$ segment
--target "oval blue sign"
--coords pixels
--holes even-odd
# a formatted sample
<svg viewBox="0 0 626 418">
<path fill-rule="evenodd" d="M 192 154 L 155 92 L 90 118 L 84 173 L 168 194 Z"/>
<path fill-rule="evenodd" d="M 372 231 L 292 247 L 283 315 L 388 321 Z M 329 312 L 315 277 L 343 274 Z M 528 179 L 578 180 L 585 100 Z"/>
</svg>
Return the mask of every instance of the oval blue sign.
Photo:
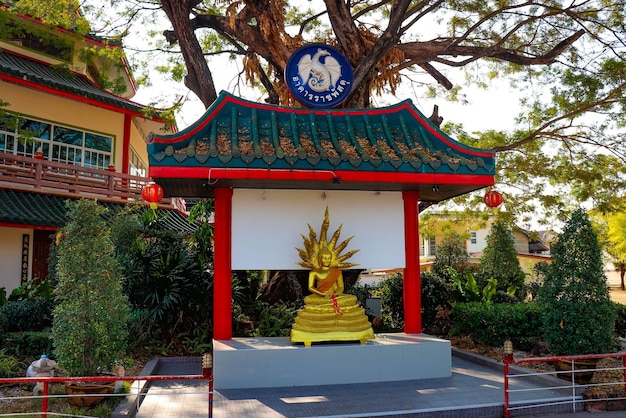
<svg viewBox="0 0 626 418">
<path fill-rule="evenodd" d="M 347 59 L 336 49 L 327 45 L 315 43 L 306 45 L 298 49 L 292 54 L 287 62 L 285 72 L 285 80 L 289 89 L 296 99 L 305 106 L 317 108 L 330 108 L 338 106 L 346 100 L 351 90 L 354 79 L 351 66 Z"/>
</svg>

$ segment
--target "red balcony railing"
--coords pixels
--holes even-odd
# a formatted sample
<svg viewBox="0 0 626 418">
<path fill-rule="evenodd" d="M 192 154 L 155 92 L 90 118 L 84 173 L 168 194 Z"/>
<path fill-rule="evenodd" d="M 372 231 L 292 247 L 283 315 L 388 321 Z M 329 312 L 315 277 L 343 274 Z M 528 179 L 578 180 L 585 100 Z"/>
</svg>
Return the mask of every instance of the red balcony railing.
<svg viewBox="0 0 626 418">
<path fill-rule="evenodd" d="M 113 170 L 95 169 L 57 162 L 5 153 L 0 153 L 0 188 L 33 191 L 50 194 L 54 194 L 72 197 L 92 197 L 115 201 L 132 201 L 143 202 L 141 195 L 142 187 L 151 181 L 147 178 L 120 173 Z M 169 208 L 184 209 L 178 199 L 163 199 L 158 206 Z"/>
</svg>

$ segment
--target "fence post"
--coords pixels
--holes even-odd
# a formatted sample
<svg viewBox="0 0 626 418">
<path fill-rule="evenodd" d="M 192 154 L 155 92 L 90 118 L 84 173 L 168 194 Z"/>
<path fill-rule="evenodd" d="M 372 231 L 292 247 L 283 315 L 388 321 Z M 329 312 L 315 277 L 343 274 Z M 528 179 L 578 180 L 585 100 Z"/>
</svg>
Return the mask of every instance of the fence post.
<svg viewBox="0 0 626 418">
<path fill-rule="evenodd" d="M 510 418 L 509 403 L 509 380 L 508 376 L 509 370 L 509 365 L 508 360 L 505 356 L 504 363 L 504 417 L 506 418 Z"/>
<path fill-rule="evenodd" d="M 43 418 L 47 418 L 48 407 L 48 403 L 49 385 L 47 380 L 43 381 L 42 402 L 42 416 Z"/>
<path fill-rule="evenodd" d="M 622 356 L 623 367 L 622 372 L 623 370 L 623 382 L 625 382 L 624 387 L 625 392 L 626 390 L 626 356 Z"/>
<path fill-rule="evenodd" d="M 202 373 L 204 377 L 208 378 L 208 387 L 209 391 L 208 396 L 208 417 L 212 418 L 213 400 L 213 357 L 211 353 L 205 353 L 202 358 Z"/>
</svg>

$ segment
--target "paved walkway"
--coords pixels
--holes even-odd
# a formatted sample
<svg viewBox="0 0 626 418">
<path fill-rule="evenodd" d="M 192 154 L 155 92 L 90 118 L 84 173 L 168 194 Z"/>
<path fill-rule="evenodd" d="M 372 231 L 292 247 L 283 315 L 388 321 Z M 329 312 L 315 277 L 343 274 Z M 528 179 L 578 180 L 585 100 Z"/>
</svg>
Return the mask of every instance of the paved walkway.
<svg viewBox="0 0 626 418">
<path fill-rule="evenodd" d="M 215 391 L 213 405 L 213 417 L 218 418 L 252 417 L 265 418 L 292 417 L 380 417 L 384 416 L 430 418 L 440 417 L 451 418 L 471 417 L 476 418 L 502 417 L 504 397 L 502 364 L 480 356 L 455 350 L 452 360 L 452 376 L 448 378 L 383 383 L 235 390 Z M 154 382 L 135 416 L 139 418 L 204 417 L 208 415 L 207 385 L 202 382 Z M 552 384 L 544 382 L 526 382 L 514 384 L 511 389 L 538 389 L 535 391 L 511 395 L 511 403 L 515 406 L 532 400 L 536 401 L 546 397 L 564 396 L 563 404 L 546 408 L 512 410 L 511 416 L 536 416 L 562 418 L 584 418 L 589 414 L 578 405 L 576 411 L 572 413 L 571 390 L 537 390 Z M 168 375 L 201 374 L 200 358 L 161 358 L 153 374 Z M 611 297 L 615 302 L 626 304 L 626 292 L 611 286 Z M 600 411 L 593 416 L 600 418 L 614 418 L 626 416 L 624 411 Z M 134 416 L 132 410 L 113 416 L 122 417 Z"/>
<path fill-rule="evenodd" d="M 502 417 L 504 400 L 502 364 L 480 356 L 455 350 L 452 360 L 452 376 L 448 378 L 380 383 L 256 389 L 234 389 L 215 391 L 212 416 L 219 418 L 251 417 L 256 418 L 303 417 L 380 417 L 384 416 L 426 418 L 443 417 L 448 418 L 479 418 Z M 180 381 L 153 383 L 136 416 L 140 418 L 195 417 L 206 417 L 208 413 L 207 387 L 205 383 Z M 580 405 L 576 406 L 578 413 L 572 413 L 571 389 L 560 389 L 554 386 L 564 384 L 558 379 L 543 376 L 549 382 L 525 379 L 521 382 L 512 384 L 511 389 L 536 389 L 529 392 L 512 394 L 511 403 L 515 406 L 536 402 L 547 397 L 563 397 L 563 404 L 549 407 L 535 407 L 512 412 L 510 416 L 544 416 L 584 418 L 588 413 L 583 411 Z M 162 358 L 155 374 L 197 374 L 201 372 L 199 358 Z M 614 418 L 626 416 L 624 411 L 596 413 L 598 418 Z M 554 388 L 546 390 L 537 390 L 547 386 Z"/>
</svg>

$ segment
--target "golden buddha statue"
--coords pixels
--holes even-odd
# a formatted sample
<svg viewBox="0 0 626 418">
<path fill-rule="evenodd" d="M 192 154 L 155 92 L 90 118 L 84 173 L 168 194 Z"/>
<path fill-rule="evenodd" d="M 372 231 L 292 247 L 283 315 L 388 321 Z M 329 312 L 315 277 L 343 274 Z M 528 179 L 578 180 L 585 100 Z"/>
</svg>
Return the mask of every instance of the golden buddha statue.
<svg viewBox="0 0 626 418">
<path fill-rule="evenodd" d="M 308 281 L 308 288 L 311 294 L 304 298 L 304 308 L 299 311 L 291 331 L 290 338 L 291 342 L 301 342 L 308 346 L 313 342 L 332 341 L 359 341 L 363 343 L 370 339 L 375 338 L 373 330 L 363 308 L 358 305 L 356 296 L 343 293 L 344 286 L 341 268 L 351 267 L 356 265 L 344 262 L 359 250 L 348 251 L 345 255 L 340 255 L 353 237 L 349 238 L 337 245 L 342 225 L 336 231 L 328 243 L 327 238 L 327 233 L 330 222 L 327 207 L 320 232 L 320 238 L 318 242 L 314 229 L 309 225 L 309 238 L 303 237 L 305 249 L 297 249 L 302 260 L 299 264 L 303 267 L 311 269 Z"/>
</svg>

